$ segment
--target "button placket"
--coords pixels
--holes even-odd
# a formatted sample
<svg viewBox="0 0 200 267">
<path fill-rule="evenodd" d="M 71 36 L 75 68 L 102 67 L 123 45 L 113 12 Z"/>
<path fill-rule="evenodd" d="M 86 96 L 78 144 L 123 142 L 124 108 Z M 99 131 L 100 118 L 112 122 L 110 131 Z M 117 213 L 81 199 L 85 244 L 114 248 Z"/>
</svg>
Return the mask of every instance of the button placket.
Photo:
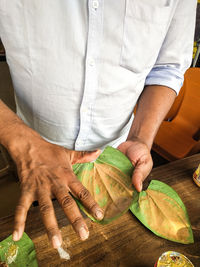
<svg viewBox="0 0 200 267">
<path fill-rule="evenodd" d="M 80 111 L 80 126 L 79 133 L 77 137 L 75 145 L 75 149 L 80 149 L 85 143 L 89 134 L 91 128 L 92 110 L 92 105 L 95 98 L 96 92 L 98 88 L 98 76 L 97 71 L 96 60 L 99 54 L 99 49 L 101 34 L 103 29 L 102 20 L 102 0 L 99 1 L 95 0 L 89 0 L 88 5 L 89 13 L 88 11 L 89 19 L 88 28 L 87 50 L 85 62 L 85 76 L 84 91 Z"/>
</svg>

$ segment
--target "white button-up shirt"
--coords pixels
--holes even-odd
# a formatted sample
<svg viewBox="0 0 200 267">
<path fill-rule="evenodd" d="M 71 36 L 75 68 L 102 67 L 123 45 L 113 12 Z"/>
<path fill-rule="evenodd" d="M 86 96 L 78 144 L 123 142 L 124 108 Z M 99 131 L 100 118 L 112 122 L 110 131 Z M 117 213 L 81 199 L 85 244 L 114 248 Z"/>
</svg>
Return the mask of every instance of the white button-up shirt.
<svg viewBox="0 0 200 267">
<path fill-rule="evenodd" d="M 167 86 L 178 92 L 182 84 L 184 71 L 189 67 L 191 62 L 195 21 L 196 0 L 39 0 L 0 0 L 0 35 L 6 50 L 6 55 L 12 78 L 16 95 L 17 113 L 28 125 L 37 131 L 48 141 L 77 150 L 89 150 L 109 144 L 115 147 L 125 140 L 133 119 L 133 109 L 145 85 L 158 84 Z"/>
</svg>

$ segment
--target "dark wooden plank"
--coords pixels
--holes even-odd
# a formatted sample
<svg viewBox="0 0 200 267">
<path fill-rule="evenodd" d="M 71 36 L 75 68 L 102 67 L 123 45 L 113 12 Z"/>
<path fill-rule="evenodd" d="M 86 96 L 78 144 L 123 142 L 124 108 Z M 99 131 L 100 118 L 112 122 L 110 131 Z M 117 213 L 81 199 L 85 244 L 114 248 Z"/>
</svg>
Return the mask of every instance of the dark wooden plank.
<svg viewBox="0 0 200 267">
<path fill-rule="evenodd" d="M 148 179 L 157 179 L 163 181 L 174 188 L 178 193 L 187 207 L 193 230 L 195 240 L 195 244 L 184 245 L 162 239 L 156 236 L 143 226 L 131 213 L 127 213 L 117 220 L 108 225 L 103 225 L 96 224 L 87 219 L 87 223 L 90 230 L 90 236 L 87 241 L 81 242 L 72 229 L 62 211 L 56 201 L 54 204 L 57 216 L 66 247 L 71 255 L 71 260 L 67 262 L 60 260 L 56 250 L 50 247 L 39 215 L 38 208 L 32 208 L 29 214 L 27 222 L 26 231 L 32 239 L 36 248 L 39 266 L 43 267 L 70 266 L 93 266 L 97 267 L 106 266 L 110 267 L 115 266 L 126 267 L 124 266 L 132 267 L 136 266 L 147 267 L 152 267 L 158 257 L 165 251 L 172 250 L 180 252 L 187 256 L 193 263 L 196 267 L 200 267 L 200 197 L 200 189 L 195 184 L 192 179 L 193 172 L 200 162 L 200 154 L 178 161 L 154 169 Z M 0 241 L 12 232 L 13 216 L 0 219 Z"/>
</svg>

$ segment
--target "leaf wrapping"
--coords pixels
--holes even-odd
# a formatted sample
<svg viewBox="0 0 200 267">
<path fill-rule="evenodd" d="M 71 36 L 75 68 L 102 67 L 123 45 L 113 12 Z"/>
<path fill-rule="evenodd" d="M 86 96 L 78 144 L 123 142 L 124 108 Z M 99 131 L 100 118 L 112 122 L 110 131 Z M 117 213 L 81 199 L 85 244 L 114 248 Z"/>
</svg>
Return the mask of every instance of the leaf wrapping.
<svg viewBox="0 0 200 267">
<path fill-rule="evenodd" d="M 12 239 L 12 235 L 11 235 L 0 243 L 0 261 L 4 262 L 10 267 L 38 267 L 34 245 L 32 241 L 25 232 L 22 237 L 19 241 L 15 242 Z"/>
</svg>

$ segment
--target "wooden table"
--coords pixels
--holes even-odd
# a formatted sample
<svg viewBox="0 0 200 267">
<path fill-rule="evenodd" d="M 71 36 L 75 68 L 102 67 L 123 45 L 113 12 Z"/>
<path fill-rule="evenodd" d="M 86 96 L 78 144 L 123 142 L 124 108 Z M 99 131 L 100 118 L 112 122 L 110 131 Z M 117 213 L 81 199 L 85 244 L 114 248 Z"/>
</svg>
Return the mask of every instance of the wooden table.
<svg viewBox="0 0 200 267">
<path fill-rule="evenodd" d="M 162 239 L 156 236 L 147 229 L 129 212 L 110 224 L 104 226 L 93 223 L 87 218 L 90 231 L 90 236 L 88 240 L 84 242 L 80 241 L 72 229 L 58 204 L 54 202 L 57 217 L 65 243 L 65 247 L 68 247 L 68 250 L 71 255 L 71 260 L 67 262 L 60 260 L 56 250 L 50 247 L 43 227 L 37 207 L 30 209 L 26 227 L 26 232 L 32 238 L 36 248 L 39 266 L 43 267 L 70 266 L 86 266 L 107 267 L 118 266 L 123 267 L 128 266 L 133 267 L 137 266 L 146 267 L 153 267 L 156 260 L 163 252 L 171 250 L 180 252 L 187 256 L 193 263 L 196 267 L 200 267 L 200 190 L 192 180 L 192 174 L 200 162 L 200 154 L 174 162 L 154 169 L 148 179 L 157 179 L 163 181 L 174 188 L 181 197 L 187 208 L 191 222 L 194 235 L 195 243 L 188 245 L 184 245 Z M 12 232 L 13 216 L 0 219 L 0 240 L 5 238 Z"/>
</svg>

